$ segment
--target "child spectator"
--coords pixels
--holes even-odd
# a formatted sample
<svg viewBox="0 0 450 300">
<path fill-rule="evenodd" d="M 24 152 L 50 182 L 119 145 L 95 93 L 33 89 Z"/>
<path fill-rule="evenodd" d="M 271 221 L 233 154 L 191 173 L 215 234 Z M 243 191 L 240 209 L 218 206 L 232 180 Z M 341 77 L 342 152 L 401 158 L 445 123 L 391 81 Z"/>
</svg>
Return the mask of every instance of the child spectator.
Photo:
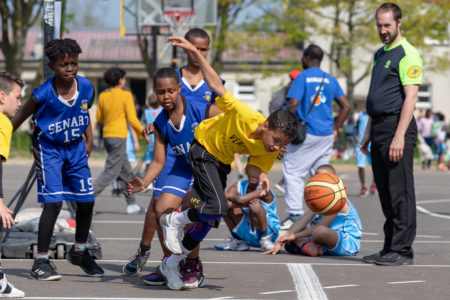
<svg viewBox="0 0 450 300">
<path fill-rule="evenodd" d="M 145 109 L 143 114 L 141 118 L 141 121 L 144 125 L 153 124 L 157 116 L 158 116 L 162 109 L 160 106 L 155 93 L 153 91 L 147 99 L 147 103 L 149 108 Z M 144 160 L 146 164 L 146 170 L 153 159 L 154 148 L 155 144 L 155 138 L 153 133 L 148 135 L 149 139 L 146 147 L 146 151 L 144 156 Z"/>
<path fill-rule="evenodd" d="M 94 194 L 90 169 L 88 163 L 88 157 L 92 148 L 93 138 L 89 110 L 95 98 L 93 86 L 86 78 L 77 75 L 78 69 L 78 57 L 82 50 L 76 41 L 71 39 L 54 39 L 45 44 L 44 51 L 49 60 L 49 67 L 53 70 L 55 75 L 33 91 L 32 95 L 12 121 L 15 130 L 33 113 L 35 117 L 35 129 L 33 135 L 33 152 L 36 165 L 38 198 L 38 202 L 43 204 L 43 209 L 39 223 L 37 247 L 38 252 L 31 271 L 31 277 L 38 280 L 58 280 L 62 277 L 56 272 L 56 268 L 49 258 L 48 252 L 56 220 L 61 209 L 63 200 L 76 202 L 76 222 L 75 243 L 67 254 L 67 260 L 74 265 L 79 265 L 88 276 L 101 277 L 104 273 L 103 269 L 97 265 L 94 258 L 88 250 L 86 244 L 92 219 L 94 203 Z"/>
<path fill-rule="evenodd" d="M 125 199 L 127 203 L 126 214 L 134 214 L 145 213 L 145 209 L 136 204 L 135 196 L 126 194 L 125 189 L 126 182 L 132 178 L 132 169 L 126 154 L 127 122 L 130 124 L 140 138 L 142 138 L 142 127 L 137 117 L 132 93 L 123 89 L 126 83 L 126 72 L 119 68 L 110 68 L 104 74 L 104 81 L 111 86 L 111 89 L 106 90 L 99 95 L 98 108 L 96 116 L 98 122 L 103 122 L 103 136 L 105 148 L 108 154 L 105 164 L 105 169 L 99 176 L 95 182 L 94 186 L 95 196 L 99 195 L 113 180 L 117 179 L 124 193 Z"/>
<path fill-rule="evenodd" d="M 271 191 L 260 197 L 262 189 L 254 177 L 249 180 L 240 180 L 229 188 L 226 193 L 228 201 L 228 212 L 223 218 L 228 227 L 232 236 L 223 242 L 215 245 L 215 248 L 219 250 L 244 251 L 249 250 L 250 246 L 259 248 L 263 251 L 268 251 L 274 247 L 274 242 L 278 236 L 280 224 L 276 209 L 275 198 L 275 194 Z"/>
<path fill-rule="evenodd" d="M 356 209 L 351 202 L 347 199 L 346 203 L 342 209 L 336 214 L 327 216 L 320 216 L 315 220 L 313 225 L 309 226 L 316 216 L 313 212 L 309 211 L 296 221 L 288 231 L 277 240 L 274 248 L 263 254 L 277 254 L 284 243 L 286 249 L 289 253 L 313 256 L 326 254 L 340 256 L 356 256 L 360 248 L 360 239 L 362 235 L 362 227 L 360 219 Z M 316 174 L 327 173 L 331 173 L 335 174 L 334 168 L 330 165 L 322 165 L 317 169 Z"/>
<path fill-rule="evenodd" d="M 24 86 L 24 82 L 17 77 L 5 72 L 0 72 L 0 215 L 3 227 L 0 227 L 0 231 L 4 228 L 10 228 L 14 224 L 14 220 L 12 216 L 13 212 L 4 204 L 3 199 L 2 179 L 3 163 L 7 161 L 9 156 L 11 139 L 13 127 L 8 117 L 13 117 L 21 104 L 20 100 L 22 87 Z M 3 270 L 0 264 L 0 298 L 21 298 L 25 297 L 24 292 L 16 288 L 7 280 Z M 3 234 L 0 233 L 0 249 L 3 238 Z"/>
</svg>

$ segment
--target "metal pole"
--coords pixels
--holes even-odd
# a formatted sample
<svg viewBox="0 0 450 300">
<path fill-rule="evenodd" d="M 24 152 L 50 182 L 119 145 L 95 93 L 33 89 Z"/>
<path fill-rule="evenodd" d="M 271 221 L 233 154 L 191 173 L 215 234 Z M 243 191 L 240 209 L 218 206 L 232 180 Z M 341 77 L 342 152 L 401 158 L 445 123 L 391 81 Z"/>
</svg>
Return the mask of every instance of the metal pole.
<svg viewBox="0 0 450 300">
<path fill-rule="evenodd" d="M 44 45 L 50 40 L 54 39 L 55 25 L 55 0 L 44 0 L 43 9 L 43 23 L 44 41 Z M 44 56 L 44 64 L 43 69 L 44 67 L 43 77 L 44 81 L 51 77 L 53 73 L 48 66 L 48 58 Z"/>
<path fill-rule="evenodd" d="M 153 77 L 156 73 L 157 67 L 157 37 L 159 33 L 159 26 L 152 26 L 152 71 Z"/>
</svg>

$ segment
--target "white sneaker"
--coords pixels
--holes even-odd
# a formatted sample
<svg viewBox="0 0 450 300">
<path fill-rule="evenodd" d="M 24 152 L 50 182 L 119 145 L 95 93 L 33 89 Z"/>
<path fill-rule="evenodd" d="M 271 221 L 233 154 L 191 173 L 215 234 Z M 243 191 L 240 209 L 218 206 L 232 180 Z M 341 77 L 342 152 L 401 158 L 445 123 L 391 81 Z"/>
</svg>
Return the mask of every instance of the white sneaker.
<svg viewBox="0 0 450 300">
<path fill-rule="evenodd" d="M 25 297 L 25 293 L 22 291 L 16 288 L 10 283 L 7 280 L 5 275 L 4 277 L 1 281 L 0 279 L 0 298 L 21 298 Z"/>
<path fill-rule="evenodd" d="M 153 187 L 153 183 L 151 183 L 141 192 L 145 193 L 143 192 L 148 192 L 152 190 L 153 190 L 154 186 Z"/>
<path fill-rule="evenodd" d="M 273 234 L 269 234 L 271 235 L 266 235 L 260 238 L 260 250 L 264 252 L 267 251 L 271 250 L 275 245 L 272 241 L 272 238 Z"/>
<path fill-rule="evenodd" d="M 138 214 L 142 214 L 146 213 L 146 209 L 143 208 L 136 204 L 129 204 L 126 209 L 126 213 L 130 215 Z"/>
<path fill-rule="evenodd" d="M 222 242 L 215 245 L 215 248 L 218 250 L 239 251 L 247 251 L 251 248 L 250 247 L 245 241 L 236 239 L 233 237 L 229 237 Z"/>
<path fill-rule="evenodd" d="M 290 215 L 285 219 L 281 222 L 280 229 L 281 230 L 288 230 L 294 223 L 297 219 L 301 217 L 301 214 L 297 215 Z"/>
<path fill-rule="evenodd" d="M 170 214 L 165 214 L 161 215 L 160 220 L 160 224 L 163 230 L 164 239 L 164 243 L 167 249 L 173 253 L 178 255 L 182 254 L 181 244 L 181 240 L 183 225 L 181 224 L 177 224 L 173 221 L 173 217 L 175 214 L 179 214 L 176 210 Z"/>
<path fill-rule="evenodd" d="M 278 183 L 274 186 L 282 193 L 285 194 L 285 188 L 283 184 L 283 186 Z"/>
<path fill-rule="evenodd" d="M 166 279 L 167 283 L 167 287 L 172 290 L 179 290 L 183 288 L 184 288 L 184 284 L 181 278 L 181 276 L 179 272 L 179 264 L 171 265 L 167 264 L 167 259 L 169 258 L 165 258 L 161 264 L 162 265 L 158 266 L 156 272 Z"/>
</svg>

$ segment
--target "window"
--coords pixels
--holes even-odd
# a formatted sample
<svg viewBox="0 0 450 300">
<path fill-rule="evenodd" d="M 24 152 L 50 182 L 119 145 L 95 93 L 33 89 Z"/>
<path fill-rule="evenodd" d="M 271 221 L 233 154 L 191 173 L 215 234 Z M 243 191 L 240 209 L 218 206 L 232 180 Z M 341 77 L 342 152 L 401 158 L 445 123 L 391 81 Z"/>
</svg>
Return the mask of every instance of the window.
<svg viewBox="0 0 450 300">
<path fill-rule="evenodd" d="M 432 106 L 432 92 L 431 85 L 429 84 L 426 84 L 419 86 L 418 97 L 418 101 L 416 105 L 417 108 L 424 108 L 424 109 L 433 107 Z"/>
<path fill-rule="evenodd" d="M 236 87 L 237 93 L 236 98 L 243 101 L 248 100 L 255 100 L 255 87 L 254 82 L 250 81 L 239 81 L 235 84 L 237 84 L 237 89 Z"/>
</svg>

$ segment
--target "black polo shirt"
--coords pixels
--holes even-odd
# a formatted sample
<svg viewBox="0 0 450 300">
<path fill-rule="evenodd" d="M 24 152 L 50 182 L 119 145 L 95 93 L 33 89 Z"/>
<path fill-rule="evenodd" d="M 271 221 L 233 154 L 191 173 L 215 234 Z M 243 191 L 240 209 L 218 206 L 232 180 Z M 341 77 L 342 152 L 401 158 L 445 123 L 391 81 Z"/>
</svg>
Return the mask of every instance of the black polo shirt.
<svg viewBox="0 0 450 300">
<path fill-rule="evenodd" d="M 405 95 L 403 87 L 407 85 L 420 85 L 422 82 L 422 70 L 423 62 L 417 50 L 404 38 L 400 42 L 389 48 L 385 46 L 378 50 L 375 54 L 371 82 L 367 98 L 366 108 L 368 114 L 372 117 L 383 115 L 400 114 L 405 97 Z"/>
</svg>

